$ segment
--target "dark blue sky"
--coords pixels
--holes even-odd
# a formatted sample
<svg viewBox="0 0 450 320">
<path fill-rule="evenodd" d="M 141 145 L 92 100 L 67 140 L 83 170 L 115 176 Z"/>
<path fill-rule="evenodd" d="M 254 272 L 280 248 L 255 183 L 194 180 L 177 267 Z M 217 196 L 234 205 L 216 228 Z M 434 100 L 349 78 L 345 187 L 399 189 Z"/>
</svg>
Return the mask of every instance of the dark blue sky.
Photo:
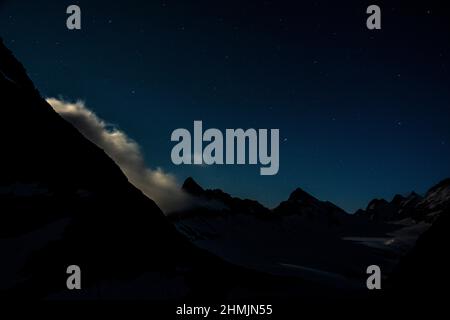
<svg viewBox="0 0 450 320">
<path fill-rule="evenodd" d="M 117 125 L 141 145 L 148 164 L 153 167 L 159 166 L 176 175 L 180 181 L 191 175 L 205 187 L 220 188 L 236 196 L 254 198 L 271 207 L 287 198 L 293 188 L 300 187 L 321 199 L 331 201 L 349 211 L 365 206 L 374 197 L 391 198 L 395 193 L 422 192 L 450 174 L 449 14 L 432 1 L 414 5 L 401 1 L 394 5 L 379 1 L 382 12 L 382 31 L 370 31 L 365 27 L 366 11 L 369 1 L 313 1 L 304 3 L 276 1 L 217 2 L 201 1 L 190 4 L 177 1 L 100 1 L 2 1 L 0 5 L 0 35 L 24 64 L 43 96 L 61 96 L 69 100 L 81 99 L 102 118 Z M 181 127 L 191 129 L 194 120 L 203 120 L 204 127 L 229 128 L 280 128 L 280 170 L 277 176 L 259 176 L 259 166 L 214 166 L 210 167 L 176 166 L 170 162 L 170 132 Z M 68 31 L 65 26 L 67 6 L 75 3 L 82 8 L 82 31 Z"/>
</svg>

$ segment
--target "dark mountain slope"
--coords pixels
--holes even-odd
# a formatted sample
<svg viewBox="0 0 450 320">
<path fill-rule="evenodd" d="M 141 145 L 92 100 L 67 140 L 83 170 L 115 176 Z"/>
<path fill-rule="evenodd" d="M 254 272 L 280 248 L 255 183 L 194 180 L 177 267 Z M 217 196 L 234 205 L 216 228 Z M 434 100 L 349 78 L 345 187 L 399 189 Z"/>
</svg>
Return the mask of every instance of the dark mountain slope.
<svg viewBox="0 0 450 320">
<path fill-rule="evenodd" d="M 433 222 L 440 216 L 442 212 L 450 208 L 450 179 L 445 179 L 429 189 L 423 197 L 414 192 L 410 193 L 407 197 L 397 195 L 389 202 L 383 199 L 375 199 L 371 201 L 365 210 L 358 210 L 355 215 L 367 218 L 374 221 L 385 222 L 393 222 L 408 218 L 418 221 L 422 221 Z"/>
<path fill-rule="evenodd" d="M 0 101 L 1 105 L 0 132 L 2 139 L 2 150 L 0 168 L 0 254 L 2 258 L 0 277 L 0 296 L 7 298 L 81 297 L 92 298 L 133 298 L 172 299 L 184 297 L 213 299 L 223 297 L 231 290 L 245 289 L 248 294 L 259 291 L 263 285 L 269 296 L 272 286 L 286 286 L 287 282 L 232 266 L 194 246 L 176 231 L 154 202 L 128 182 L 118 166 L 100 149 L 86 139 L 54 111 L 38 93 L 22 66 L 0 40 Z M 81 266 L 83 290 L 76 292 L 66 290 L 66 268 L 74 263 Z"/>
<path fill-rule="evenodd" d="M 390 287 L 392 295 L 396 298 L 399 297 L 404 300 L 410 302 L 416 301 L 425 305 L 430 300 L 435 306 L 440 302 L 447 303 L 447 296 L 446 292 L 450 284 L 450 279 L 447 274 L 450 269 L 450 260 L 448 256 L 449 251 L 450 221 L 450 213 L 447 208 L 443 213 L 424 234 L 420 236 L 413 250 L 403 258 L 390 279 Z"/>
<path fill-rule="evenodd" d="M 9 224 L 1 224 L 1 235 L 19 235 L 48 221 L 66 216 L 77 219 L 77 222 L 92 230 L 103 231 L 83 234 L 85 238 L 94 237 L 122 240 L 120 236 L 109 238 L 117 231 L 112 227 L 121 226 L 120 230 L 129 237 L 134 237 L 129 241 L 147 241 L 153 239 L 163 241 L 169 246 L 180 240 L 178 236 L 155 203 L 147 198 L 129 183 L 119 168 L 103 151 L 87 140 L 75 129 L 60 117 L 33 88 L 20 64 L 9 53 L 5 47 L 0 45 L 2 76 L 0 80 L 2 111 L 0 131 L 3 138 L 3 153 L 1 163 L 2 207 L 9 209 L 2 212 L 2 219 L 7 219 Z M 29 195 L 21 195 L 16 189 L 28 189 Z M 34 189 L 41 189 L 45 192 L 36 194 Z M 44 207 L 49 210 L 35 210 Z M 142 210 L 132 210 L 138 207 Z"/>
<path fill-rule="evenodd" d="M 273 210 L 274 215 L 279 216 L 285 216 L 294 215 L 303 220 L 308 220 L 315 223 L 319 223 L 329 225 L 339 225 L 346 222 L 350 216 L 343 210 L 332 203 L 327 201 L 320 201 L 308 193 L 298 187 L 297 189 L 293 191 L 287 200 L 280 203 L 280 205 Z"/>
</svg>

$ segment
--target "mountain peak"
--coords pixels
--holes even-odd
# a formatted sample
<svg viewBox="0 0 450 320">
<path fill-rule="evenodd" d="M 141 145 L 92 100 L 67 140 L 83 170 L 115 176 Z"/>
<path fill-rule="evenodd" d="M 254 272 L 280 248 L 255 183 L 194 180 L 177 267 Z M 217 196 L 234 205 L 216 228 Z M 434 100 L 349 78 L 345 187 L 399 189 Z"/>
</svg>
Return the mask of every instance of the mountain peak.
<svg viewBox="0 0 450 320">
<path fill-rule="evenodd" d="M 423 211 L 424 210 L 442 211 L 442 210 L 450 208 L 450 178 L 446 178 L 448 179 L 443 180 L 433 187 L 429 189 L 425 196 L 419 204 Z"/>
<path fill-rule="evenodd" d="M 7 80 L 20 88 L 25 89 L 30 91 L 28 92 L 36 94 L 37 90 L 35 89 L 34 85 L 28 76 L 26 71 L 22 64 L 17 60 L 9 49 L 5 45 L 1 37 L 0 40 L 0 78 L 3 78 Z"/>
<path fill-rule="evenodd" d="M 288 201 L 300 201 L 313 199 L 316 200 L 314 197 L 302 189 L 300 188 L 296 188 L 291 194 L 288 199 Z"/>
<path fill-rule="evenodd" d="M 370 201 L 366 209 L 367 211 L 371 210 L 375 210 L 381 208 L 381 207 L 385 207 L 390 204 L 389 203 L 389 202 L 384 199 L 372 199 L 374 200 Z"/>
<path fill-rule="evenodd" d="M 421 197 L 421 196 L 414 191 L 412 191 L 407 197 L 407 199 Z"/>
<path fill-rule="evenodd" d="M 184 182 L 182 186 L 182 189 L 186 192 L 192 195 L 198 196 L 204 193 L 205 191 L 192 177 L 188 177 Z"/>
<path fill-rule="evenodd" d="M 429 190 L 428 193 L 431 193 L 436 191 L 442 189 L 450 188 L 450 178 L 447 178 L 441 181 L 436 185 Z"/>
<path fill-rule="evenodd" d="M 399 203 L 407 199 L 402 195 L 398 194 L 396 194 L 393 198 L 391 202 L 392 203 Z"/>
</svg>

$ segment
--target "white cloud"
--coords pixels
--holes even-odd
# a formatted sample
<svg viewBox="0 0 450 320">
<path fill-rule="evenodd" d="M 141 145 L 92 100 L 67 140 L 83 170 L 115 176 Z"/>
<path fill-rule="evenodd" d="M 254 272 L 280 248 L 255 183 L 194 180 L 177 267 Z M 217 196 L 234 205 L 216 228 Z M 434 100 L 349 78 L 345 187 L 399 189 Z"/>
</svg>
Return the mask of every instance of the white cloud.
<svg viewBox="0 0 450 320">
<path fill-rule="evenodd" d="M 175 177 L 168 173 L 164 172 L 161 168 L 151 169 L 146 166 L 139 145 L 122 131 L 100 119 L 97 115 L 88 109 L 82 101 L 72 103 L 58 99 L 52 98 L 46 98 L 47 101 L 61 116 L 75 127 L 88 139 L 104 150 L 116 163 L 120 167 L 131 183 L 141 190 L 145 194 L 156 202 L 165 213 L 182 209 L 188 206 L 191 201 L 189 196 L 181 190 Z"/>
</svg>

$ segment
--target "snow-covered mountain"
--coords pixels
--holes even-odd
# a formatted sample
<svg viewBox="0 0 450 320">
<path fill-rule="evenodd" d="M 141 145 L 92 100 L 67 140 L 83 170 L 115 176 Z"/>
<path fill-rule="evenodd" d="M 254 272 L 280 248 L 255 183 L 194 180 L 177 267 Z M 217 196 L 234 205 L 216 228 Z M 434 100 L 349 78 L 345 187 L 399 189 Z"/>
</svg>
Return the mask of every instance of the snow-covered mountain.
<svg viewBox="0 0 450 320">
<path fill-rule="evenodd" d="M 389 202 L 384 199 L 375 199 L 370 202 L 365 210 L 360 209 L 354 214 L 358 216 L 363 216 L 371 220 L 378 221 L 395 221 L 410 217 L 413 213 L 417 205 L 422 199 L 422 197 L 414 192 L 412 192 L 407 196 L 405 197 L 399 194 L 395 195 L 393 199 Z"/>
<path fill-rule="evenodd" d="M 356 213 L 357 216 L 361 216 L 376 221 L 397 221 L 409 218 L 419 221 L 423 220 L 429 222 L 433 222 L 439 217 L 442 212 L 450 207 L 450 179 L 445 179 L 428 190 L 425 196 L 421 196 L 414 192 L 412 192 L 406 197 L 399 195 L 397 195 L 389 202 L 383 199 L 375 199 L 371 201 L 365 210 L 358 210 Z"/>
<path fill-rule="evenodd" d="M 279 275 L 291 275 L 312 279 L 321 285 L 333 283 L 338 279 L 342 286 L 354 290 L 361 289 L 365 284 L 362 280 L 365 275 L 364 265 L 377 264 L 388 272 L 392 270 L 402 256 L 413 248 L 418 237 L 430 227 L 430 221 L 416 219 L 420 212 L 419 207 L 424 209 L 431 199 L 440 199 L 441 204 L 446 201 L 444 184 L 440 184 L 430 190 L 424 198 L 414 193 L 404 197 L 397 194 L 390 203 L 384 200 L 372 200 L 367 209 L 356 214 L 349 214 L 332 203 L 320 200 L 299 188 L 293 191 L 288 199 L 271 211 L 255 201 L 236 198 L 220 190 L 206 190 L 191 178 L 187 178 L 182 188 L 197 199 L 196 205 L 189 210 L 178 213 L 171 217 L 179 231 L 185 234 L 196 245 L 216 254 L 233 263 Z M 434 213 L 427 209 L 427 215 Z M 440 206 L 432 206 L 433 210 Z"/>
</svg>

